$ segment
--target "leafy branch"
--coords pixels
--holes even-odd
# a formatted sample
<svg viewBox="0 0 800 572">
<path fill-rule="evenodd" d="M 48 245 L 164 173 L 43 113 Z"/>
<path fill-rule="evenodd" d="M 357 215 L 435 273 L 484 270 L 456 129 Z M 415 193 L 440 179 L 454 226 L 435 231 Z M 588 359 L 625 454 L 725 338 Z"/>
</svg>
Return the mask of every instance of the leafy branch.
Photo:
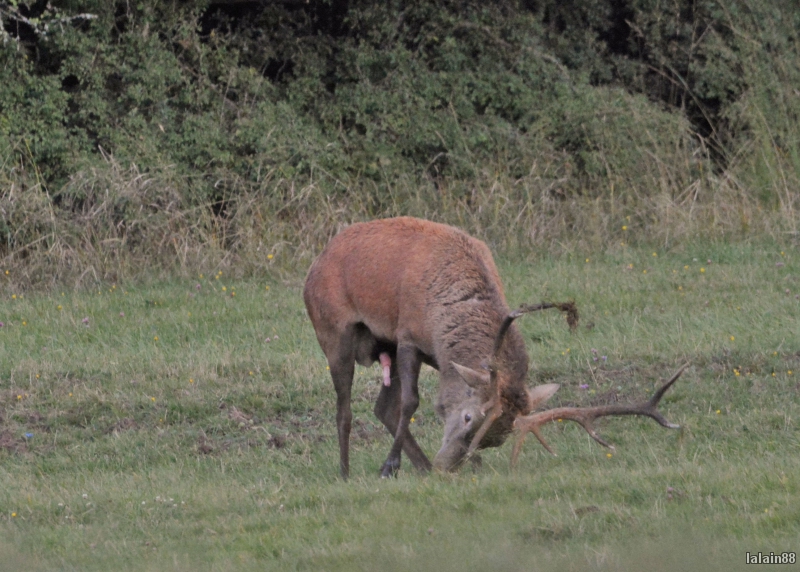
<svg viewBox="0 0 800 572">
<path fill-rule="evenodd" d="M 0 29 L 0 38 L 5 46 L 11 41 L 18 44 L 21 40 L 19 33 L 15 35 L 7 30 L 6 22 L 10 24 L 10 28 L 19 30 L 20 24 L 27 26 L 38 38 L 45 39 L 57 26 L 63 31 L 64 24 L 72 24 L 78 21 L 84 21 L 96 19 L 97 15 L 89 13 L 84 13 L 73 15 L 65 15 L 57 8 L 48 2 L 40 15 L 36 16 L 26 16 L 24 12 L 27 5 L 16 0 L 0 1 L 0 21 L 2 25 Z"/>
</svg>

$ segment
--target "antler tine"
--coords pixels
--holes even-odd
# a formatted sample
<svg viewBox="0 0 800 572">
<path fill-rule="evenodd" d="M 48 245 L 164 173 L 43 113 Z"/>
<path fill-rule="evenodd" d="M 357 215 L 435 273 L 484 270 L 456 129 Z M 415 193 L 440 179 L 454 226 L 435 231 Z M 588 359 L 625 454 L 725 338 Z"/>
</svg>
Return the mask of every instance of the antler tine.
<svg viewBox="0 0 800 572">
<path fill-rule="evenodd" d="M 648 401 L 636 404 L 606 405 L 591 407 L 565 407 L 552 409 L 517 418 L 513 424 L 519 433 L 517 440 L 512 451 L 511 466 L 515 466 L 521 447 L 528 432 L 533 433 L 549 453 L 555 454 L 542 437 L 539 431 L 540 427 L 555 420 L 569 420 L 579 423 L 595 441 L 613 450 L 613 446 L 604 440 L 597 434 L 592 425 L 594 420 L 601 417 L 615 415 L 641 415 L 650 417 L 663 426 L 669 428 L 679 428 L 679 425 L 673 424 L 666 420 L 657 409 L 658 404 L 665 393 L 682 374 L 689 364 L 687 363 L 680 368 Z"/>
<path fill-rule="evenodd" d="M 534 434 L 545 449 L 553 456 L 557 456 L 544 439 L 541 434 L 537 425 L 531 425 L 523 428 L 517 427 L 519 431 L 519 435 L 512 449 L 511 462 L 512 469 L 516 465 L 518 457 L 528 432 L 530 432 Z M 517 425 L 515 421 L 515 427 Z"/>
<path fill-rule="evenodd" d="M 483 406 L 489 406 L 487 414 L 483 422 L 473 438 L 467 452 L 467 456 L 471 456 L 477 449 L 482 439 L 488 430 L 493 424 L 502 414 L 502 403 L 498 394 L 493 396 L 494 397 Z"/>
<path fill-rule="evenodd" d="M 505 317 L 498 331 L 494 344 L 491 358 L 489 366 L 490 366 L 490 372 L 493 371 L 494 363 L 498 355 L 505 336 L 508 330 L 515 319 L 523 315 L 523 312 L 519 310 L 514 310 Z"/>
<path fill-rule="evenodd" d="M 547 309 L 556 308 L 565 313 L 570 330 L 574 331 L 577 327 L 579 319 L 579 315 L 576 304 L 572 301 L 561 303 L 543 303 L 532 305 L 523 304 L 516 312 L 527 313 Z"/>
<path fill-rule="evenodd" d="M 681 426 L 670 423 L 658 412 L 656 408 L 659 402 L 668 389 L 673 385 L 689 365 L 689 363 L 686 363 L 678 369 L 674 375 L 658 390 L 656 392 L 647 404 L 650 409 L 650 413 L 649 416 L 654 419 L 663 426 L 669 428 L 678 428 Z"/>
</svg>

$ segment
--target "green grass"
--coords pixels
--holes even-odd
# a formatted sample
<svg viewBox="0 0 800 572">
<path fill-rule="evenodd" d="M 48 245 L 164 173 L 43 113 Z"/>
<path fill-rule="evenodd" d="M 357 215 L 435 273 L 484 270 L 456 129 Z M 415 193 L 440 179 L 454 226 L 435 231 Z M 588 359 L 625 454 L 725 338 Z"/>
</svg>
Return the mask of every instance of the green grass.
<svg viewBox="0 0 800 572">
<path fill-rule="evenodd" d="M 260 570 L 269 569 L 608 570 L 745 569 L 745 551 L 798 551 L 800 534 L 800 299 L 800 259 L 781 245 L 697 245 L 667 252 L 620 247 L 602 255 L 580 253 L 530 262 L 502 261 L 500 265 L 510 304 L 575 298 L 583 316 L 578 333 L 570 334 L 561 316 L 541 313 L 520 320 L 532 359 L 532 380 L 563 384 L 553 404 L 588 403 L 643 397 L 685 361 L 692 365 L 666 397 L 661 410 L 684 429 L 668 432 L 646 419 L 607 419 L 599 431 L 618 448 L 610 457 L 574 424 L 556 424 L 544 430 L 558 457 L 551 457 L 530 438 L 515 472 L 509 470 L 510 444 L 485 453 L 481 472 L 421 476 L 406 461 L 397 480 L 380 480 L 377 474 L 391 441 L 371 412 L 380 377 L 378 368 L 356 370 L 351 482 L 339 482 L 333 389 L 300 296 L 301 277 L 290 283 L 216 278 L 142 285 L 110 284 L 100 290 L 21 294 L 1 285 L 0 327 L 0 568 L 34 570 Z M 421 379 L 422 404 L 412 429 L 429 455 L 436 451 L 443 431 L 432 410 L 437 376 L 426 368 Z"/>
</svg>

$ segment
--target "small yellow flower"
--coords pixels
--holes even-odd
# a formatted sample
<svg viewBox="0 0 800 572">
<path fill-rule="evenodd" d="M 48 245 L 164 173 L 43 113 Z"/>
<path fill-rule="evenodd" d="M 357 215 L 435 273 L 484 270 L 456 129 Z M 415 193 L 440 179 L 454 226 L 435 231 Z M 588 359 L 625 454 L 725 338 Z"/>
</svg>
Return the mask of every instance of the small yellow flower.
<svg viewBox="0 0 800 572">
<path fill-rule="evenodd" d="M 623 231 L 627 231 L 628 228 L 627 225 L 623 225 L 622 228 Z"/>
<path fill-rule="evenodd" d="M 787 373 L 787 375 L 791 376 L 793 374 L 792 370 L 788 370 Z"/>
<path fill-rule="evenodd" d="M 410 423 L 415 423 L 416 420 L 415 417 L 412 416 L 410 420 Z"/>
<path fill-rule="evenodd" d="M 705 273 L 705 268 L 700 268 L 700 272 L 703 273 Z"/>
<path fill-rule="evenodd" d="M 227 290 L 226 286 L 223 286 L 222 289 L 222 291 L 227 291 Z"/>
<path fill-rule="evenodd" d="M 589 263 L 590 261 L 589 257 L 588 259 L 587 257 L 585 260 L 586 263 Z"/>
<path fill-rule="evenodd" d="M 218 274 L 216 277 L 215 275 L 215 280 L 219 280 L 220 276 Z"/>
<path fill-rule="evenodd" d="M 41 375 L 37 374 L 35 375 L 36 379 L 38 379 L 41 377 L 39 376 Z"/>
<path fill-rule="evenodd" d="M 781 256 L 785 256 L 785 252 L 783 251 L 780 252 Z"/>
<path fill-rule="evenodd" d="M 773 353 L 773 356 L 777 356 L 778 354 L 777 350 L 776 352 L 775 350 Z"/>
<path fill-rule="evenodd" d="M 58 311 L 61 311 L 63 309 L 62 305 L 58 305 L 57 308 Z"/>
<path fill-rule="evenodd" d="M 17 298 L 16 294 L 13 294 L 12 297 L 12 299 L 16 299 Z"/>
<path fill-rule="evenodd" d="M 653 257 L 657 257 L 657 253 L 655 252 L 653 252 L 652 255 Z"/>
<path fill-rule="evenodd" d="M 73 395 L 74 394 L 70 392 L 69 395 L 69 397 L 72 397 Z"/>
<path fill-rule="evenodd" d="M 737 369 L 732 370 L 734 371 L 735 376 L 740 376 L 740 371 Z"/>
<path fill-rule="evenodd" d="M 19 395 L 18 393 L 17 398 L 19 400 L 21 400 L 22 399 L 22 395 Z"/>
<path fill-rule="evenodd" d="M 688 264 L 687 266 L 686 264 L 684 267 L 684 270 L 688 270 L 689 268 Z"/>
<path fill-rule="evenodd" d="M 560 423 L 563 422 L 563 419 L 560 418 L 556 420 Z"/>
<path fill-rule="evenodd" d="M 645 270 L 647 269 L 643 270 L 643 274 L 647 274 L 647 270 Z"/>
<path fill-rule="evenodd" d="M 190 384 L 193 384 L 194 383 L 194 379 L 192 378 L 190 378 L 189 381 Z"/>
<path fill-rule="evenodd" d="M 5 273 L 7 275 L 9 275 L 9 270 L 6 270 Z"/>
<path fill-rule="evenodd" d="M 682 290 L 682 286 L 679 286 L 678 289 L 679 291 Z"/>
<path fill-rule="evenodd" d="M 328 366 L 326 366 L 326 370 L 330 370 L 330 367 Z"/>
<path fill-rule="evenodd" d="M 632 264 L 631 262 L 628 266 L 629 269 L 632 269 L 634 266 L 633 262 Z"/>
<path fill-rule="evenodd" d="M 154 341 L 156 341 L 156 343 L 159 339 L 159 337 L 158 336 L 154 336 Z"/>
<path fill-rule="evenodd" d="M 27 324 L 27 322 L 23 320 L 22 323 L 23 326 L 26 326 Z"/>
<path fill-rule="evenodd" d="M 253 371 L 249 371 L 249 375 L 252 376 L 254 375 L 254 372 Z"/>
<path fill-rule="evenodd" d="M 205 278 L 204 277 L 204 276 L 201 272 L 199 275 L 200 280 L 201 279 Z"/>
<path fill-rule="evenodd" d="M 721 414 L 721 410 L 717 409 L 719 410 L 716 410 L 716 414 L 719 415 Z"/>
<path fill-rule="evenodd" d="M 606 453 L 607 458 L 612 458 L 613 454 L 612 456 L 612 453 Z"/>
<path fill-rule="evenodd" d="M 235 297 L 236 295 L 236 293 L 235 292 L 231 292 L 231 297 Z"/>
<path fill-rule="evenodd" d="M 267 285 L 266 287 L 265 287 L 266 292 L 267 291 L 271 288 Z"/>
<path fill-rule="evenodd" d="M 191 317 L 192 313 L 191 315 L 191 312 L 187 312 L 188 317 Z"/>
<path fill-rule="evenodd" d="M 730 336 L 730 341 L 735 341 L 735 337 L 734 336 Z"/>
<path fill-rule="evenodd" d="M 15 518 L 17 517 L 17 513 L 16 512 L 12 512 L 11 516 L 13 517 L 11 518 Z M 6 272 L 8 272 L 7 270 Z"/>
<path fill-rule="evenodd" d="M 156 400 L 156 398 L 154 397 L 152 397 L 150 398 L 152 402 L 155 402 Z"/>
<path fill-rule="evenodd" d="M 774 372 L 771 373 L 772 377 L 776 377 L 776 373 Z"/>
<path fill-rule="evenodd" d="M 273 258 L 273 254 L 268 254 L 267 256 L 268 260 L 274 259 Z"/>
</svg>

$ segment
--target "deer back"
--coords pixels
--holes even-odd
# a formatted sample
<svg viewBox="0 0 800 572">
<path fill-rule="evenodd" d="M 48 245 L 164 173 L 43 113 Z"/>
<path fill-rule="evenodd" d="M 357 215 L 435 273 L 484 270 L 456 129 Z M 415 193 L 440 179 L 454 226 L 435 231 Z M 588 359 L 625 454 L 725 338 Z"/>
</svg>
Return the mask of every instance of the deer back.
<svg viewBox="0 0 800 572">
<path fill-rule="evenodd" d="M 452 227 L 408 217 L 401 217 L 351 225 L 334 237 L 311 267 L 306 282 L 304 297 L 314 328 L 325 335 L 340 335 L 351 324 L 362 323 L 376 338 L 394 343 L 411 342 L 430 357 L 443 356 L 455 348 L 466 356 L 483 347 L 461 347 L 469 340 L 461 326 L 468 322 L 484 334 L 481 346 L 488 344 L 489 350 L 497 326 L 508 309 L 496 267 L 485 244 Z"/>
</svg>

